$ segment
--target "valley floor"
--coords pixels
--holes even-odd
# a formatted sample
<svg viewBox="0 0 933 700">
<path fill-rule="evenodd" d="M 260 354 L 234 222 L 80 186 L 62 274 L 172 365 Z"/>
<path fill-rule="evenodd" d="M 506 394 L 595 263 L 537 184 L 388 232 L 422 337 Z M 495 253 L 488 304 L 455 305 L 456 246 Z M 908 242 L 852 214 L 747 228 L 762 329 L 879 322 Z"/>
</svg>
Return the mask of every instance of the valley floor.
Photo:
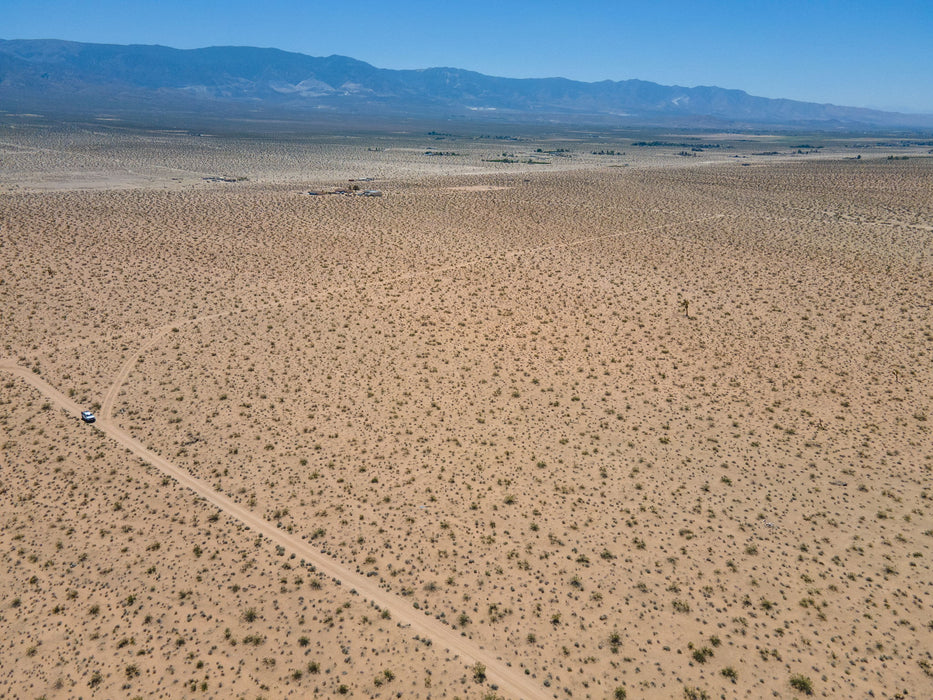
<svg viewBox="0 0 933 700">
<path fill-rule="evenodd" d="M 490 162 L 493 145 L 453 144 L 465 156 L 425 156 L 409 140 L 353 144 L 304 143 L 321 167 L 288 166 L 299 146 L 218 140 L 216 162 L 170 136 L 109 141 L 88 135 L 15 138 L 6 133 L 0 184 L 0 642 L 0 695 L 15 697 L 704 697 L 925 697 L 933 694 L 933 621 L 931 499 L 933 391 L 933 159 L 869 150 L 857 161 L 846 150 L 769 158 L 744 151 L 687 158 L 674 149 L 600 157 L 588 143 L 546 165 Z M 384 197 L 308 196 L 308 190 L 370 176 Z M 514 159 L 539 158 L 556 144 L 528 141 Z M 78 421 L 80 407 L 98 411 L 99 428 Z"/>
</svg>

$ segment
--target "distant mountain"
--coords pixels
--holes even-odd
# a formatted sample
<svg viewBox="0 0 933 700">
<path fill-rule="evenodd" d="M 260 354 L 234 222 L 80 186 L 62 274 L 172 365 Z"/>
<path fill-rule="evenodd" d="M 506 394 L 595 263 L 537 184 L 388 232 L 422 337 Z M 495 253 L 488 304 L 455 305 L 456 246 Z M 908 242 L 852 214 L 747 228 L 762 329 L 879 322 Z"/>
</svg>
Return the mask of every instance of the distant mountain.
<svg viewBox="0 0 933 700">
<path fill-rule="evenodd" d="M 343 56 L 315 57 L 266 48 L 226 47 L 180 50 L 161 46 L 88 44 L 54 40 L 0 40 L 0 110 L 92 115 L 107 111 L 134 113 L 189 111 L 264 115 L 322 113 L 354 115 L 501 120 L 516 122 L 635 125 L 654 124 L 693 126 L 742 125 L 776 125 L 805 128 L 933 128 L 933 115 L 913 115 L 752 96 L 742 91 L 710 87 L 665 86 L 639 80 L 586 83 L 561 78 L 517 79 L 495 77 L 460 69 L 387 70 Z"/>
</svg>

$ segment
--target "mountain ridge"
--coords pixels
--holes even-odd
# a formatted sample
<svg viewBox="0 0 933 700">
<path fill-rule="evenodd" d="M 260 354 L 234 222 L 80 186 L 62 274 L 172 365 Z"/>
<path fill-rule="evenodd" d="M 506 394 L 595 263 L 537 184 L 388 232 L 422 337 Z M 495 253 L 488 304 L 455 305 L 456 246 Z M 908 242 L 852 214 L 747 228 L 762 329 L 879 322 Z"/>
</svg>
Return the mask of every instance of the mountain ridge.
<svg viewBox="0 0 933 700">
<path fill-rule="evenodd" d="M 280 111 L 299 114 L 323 110 L 337 113 L 543 122 L 568 121 L 631 124 L 657 123 L 690 125 L 706 123 L 835 128 L 933 128 L 933 115 L 919 115 L 753 96 L 742 90 L 707 86 L 666 86 L 642 80 L 583 82 L 562 78 L 503 78 L 452 67 L 389 70 L 346 56 L 315 57 L 274 48 L 217 46 L 194 49 L 179 49 L 158 45 L 93 44 L 46 38 L 42 40 L 0 40 L 0 108 L 73 109 L 209 109 L 211 105 L 270 113 Z"/>
</svg>

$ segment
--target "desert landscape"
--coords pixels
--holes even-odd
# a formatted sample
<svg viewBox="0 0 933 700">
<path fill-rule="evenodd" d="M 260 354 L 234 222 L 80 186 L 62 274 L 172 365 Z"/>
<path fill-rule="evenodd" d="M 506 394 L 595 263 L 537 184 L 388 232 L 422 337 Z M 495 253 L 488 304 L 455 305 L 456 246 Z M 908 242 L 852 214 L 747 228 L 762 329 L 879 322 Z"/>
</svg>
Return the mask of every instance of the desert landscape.
<svg viewBox="0 0 933 700">
<path fill-rule="evenodd" d="M 860 136 L 509 131 L 255 135 L 48 124 L 25 115 L 4 115 L 0 129 L 0 697 L 427 698 L 924 698 L 933 696 L 933 160 L 928 142 Z M 97 423 L 82 424 L 80 410 L 95 410 Z"/>
</svg>

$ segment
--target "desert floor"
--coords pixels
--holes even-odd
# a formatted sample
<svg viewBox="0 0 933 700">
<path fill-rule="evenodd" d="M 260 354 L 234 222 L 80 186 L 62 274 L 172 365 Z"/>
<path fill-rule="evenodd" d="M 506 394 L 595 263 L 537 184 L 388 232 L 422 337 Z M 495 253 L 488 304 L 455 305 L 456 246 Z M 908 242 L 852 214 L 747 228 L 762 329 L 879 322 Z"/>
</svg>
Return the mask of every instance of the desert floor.
<svg viewBox="0 0 933 700">
<path fill-rule="evenodd" d="M 4 125 L 0 143 L 0 697 L 455 697 L 652 698 L 933 697 L 933 158 L 918 144 L 838 140 L 821 147 L 779 136 L 708 135 L 663 137 L 644 147 L 619 137 L 460 138 L 436 134 L 276 139 Z M 308 195 L 363 178 L 385 196 Z M 98 410 L 96 427 L 77 420 L 79 407 Z"/>
</svg>

